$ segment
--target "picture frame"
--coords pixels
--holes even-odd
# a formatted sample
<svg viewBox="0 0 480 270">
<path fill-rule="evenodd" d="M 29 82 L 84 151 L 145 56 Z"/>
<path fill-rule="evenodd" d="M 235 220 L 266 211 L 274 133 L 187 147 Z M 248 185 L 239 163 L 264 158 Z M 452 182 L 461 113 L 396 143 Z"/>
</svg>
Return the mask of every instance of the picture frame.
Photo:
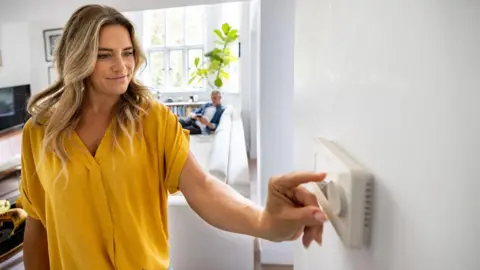
<svg viewBox="0 0 480 270">
<path fill-rule="evenodd" d="M 45 50 L 45 58 L 46 62 L 51 62 L 53 61 L 54 51 L 63 33 L 63 28 L 57 28 L 53 29 L 48 29 L 43 31 L 44 44 Z"/>
</svg>

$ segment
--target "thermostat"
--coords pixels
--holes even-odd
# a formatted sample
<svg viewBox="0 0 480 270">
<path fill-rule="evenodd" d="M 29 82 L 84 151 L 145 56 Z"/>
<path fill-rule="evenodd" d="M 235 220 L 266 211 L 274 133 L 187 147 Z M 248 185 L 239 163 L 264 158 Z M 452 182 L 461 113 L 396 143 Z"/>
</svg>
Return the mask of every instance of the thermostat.
<svg viewBox="0 0 480 270">
<path fill-rule="evenodd" d="M 315 170 L 327 173 L 324 181 L 319 183 L 311 183 L 305 184 L 305 187 L 315 194 L 319 203 L 344 245 L 348 248 L 361 248 L 369 244 L 371 223 L 373 187 L 373 175 L 366 169 L 361 166 L 352 158 L 333 142 L 323 138 L 317 138 L 315 141 L 315 151 L 314 162 Z"/>
</svg>

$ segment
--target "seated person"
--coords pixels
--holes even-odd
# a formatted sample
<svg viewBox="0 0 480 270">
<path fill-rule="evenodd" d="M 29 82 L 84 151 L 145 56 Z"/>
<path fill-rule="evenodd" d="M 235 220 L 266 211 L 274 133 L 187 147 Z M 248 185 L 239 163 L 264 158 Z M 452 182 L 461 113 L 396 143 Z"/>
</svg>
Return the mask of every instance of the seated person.
<svg viewBox="0 0 480 270">
<path fill-rule="evenodd" d="M 211 102 L 207 103 L 197 110 L 193 111 L 190 116 L 186 117 L 181 117 L 179 121 L 183 128 L 189 130 L 191 135 L 200 134 L 204 133 L 209 134 L 210 132 L 215 130 L 219 123 L 222 115 L 225 109 L 221 103 L 222 96 L 220 91 L 214 90 L 211 94 Z"/>
</svg>

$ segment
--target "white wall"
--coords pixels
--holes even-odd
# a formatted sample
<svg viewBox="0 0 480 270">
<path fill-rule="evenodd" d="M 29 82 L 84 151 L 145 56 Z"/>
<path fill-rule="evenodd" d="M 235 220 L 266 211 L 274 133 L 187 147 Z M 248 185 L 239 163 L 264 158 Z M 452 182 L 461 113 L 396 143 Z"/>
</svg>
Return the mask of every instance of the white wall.
<svg viewBox="0 0 480 270">
<path fill-rule="evenodd" d="M 270 177 L 277 174 L 290 172 L 293 167 L 293 123 L 294 51 L 295 0 L 260 0 L 260 15 L 260 87 L 258 103 L 258 117 L 257 130 L 259 137 L 257 144 L 258 153 L 257 157 L 260 195 L 261 203 L 265 204 L 268 188 L 268 182 Z M 262 263 L 288 264 L 293 262 L 292 243 L 272 243 L 265 241 L 261 241 L 261 259 Z"/>
<path fill-rule="evenodd" d="M 295 270 L 320 269 L 351 270 L 454 270 L 479 270 L 480 226 L 478 165 L 480 146 L 480 90 L 480 37 L 478 33 L 480 22 L 480 2 L 464 0 L 450 1 L 376 1 L 372 0 L 354 1 L 296 0 L 295 95 L 295 169 L 312 169 L 311 139 L 315 136 L 325 136 L 337 142 L 376 175 L 372 246 L 366 251 L 347 251 L 340 243 L 331 226 L 327 225 L 323 247 L 313 246 L 307 252 L 299 250 L 295 256 Z"/>
<path fill-rule="evenodd" d="M 260 14 L 260 8 L 261 10 L 260 0 L 252 0 L 249 4 L 249 42 L 250 68 L 249 72 L 250 74 L 249 78 L 250 84 L 246 86 L 249 91 L 249 101 L 248 106 L 243 107 L 249 107 L 249 118 L 250 128 L 244 132 L 249 132 L 248 149 L 249 147 L 249 157 L 252 159 L 257 159 L 257 139 L 259 135 L 257 131 L 258 129 L 258 103 L 260 87 Z M 257 198 L 261 198 L 260 194 L 257 194 Z M 258 193 L 261 189 L 257 188 Z"/>
<path fill-rule="evenodd" d="M 30 68 L 30 81 L 32 93 L 37 93 L 45 89 L 49 86 L 48 77 L 48 66 L 52 64 L 51 62 L 46 62 L 45 57 L 45 50 L 44 43 L 43 30 L 48 29 L 61 28 L 67 22 L 52 16 L 51 20 L 45 21 L 37 21 L 28 23 L 28 34 L 30 42 L 29 43 L 30 59 L 28 66 L 26 66 Z"/>
<path fill-rule="evenodd" d="M 244 2 L 242 6 L 241 20 L 242 22 L 240 27 L 241 37 L 241 47 L 240 81 L 239 79 L 241 96 L 241 112 L 243 123 L 247 153 L 251 159 L 251 122 L 252 112 L 251 103 L 252 99 L 251 94 L 251 72 L 253 59 L 251 49 L 251 29 L 250 14 L 251 2 Z"/>
<path fill-rule="evenodd" d="M 30 84 L 30 70 L 29 65 L 30 57 L 28 27 L 28 23 L 10 23 L 8 24 L 0 25 L 0 50 L 2 54 L 3 65 L 0 68 L 0 87 L 12 86 L 26 84 Z"/>
<path fill-rule="evenodd" d="M 54 13 L 56 17 L 61 15 L 65 21 L 79 7 L 86 4 L 102 4 L 109 5 L 116 8 L 121 11 L 135 11 L 149 9 L 156 9 L 173 7 L 222 3 L 239 1 L 237 0 L 160 0 L 137 0 L 133 1 L 129 0 L 99 0 L 95 1 L 81 0 L 71 0 L 67 1 L 61 0 L 44 0 L 40 1 L 34 0 L 0 0 L 0 23 L 15 21 L 41 21 L 50 19 Z"/>
<path fill-rule="evenodd" d="M 15 20 L 22 18 L 23 14 L 30 12 L 30 8 L 38 4 L 37 2 L 28 3 L 28 7 L 24 7 L 18 4 L 23 1 L 13 2 L 5 0 L 0 3 L 0 29 L 6 29 L 0 32 L 0 49 L 2 53 L 4 65 L 0 69 L 0 85 L 15 85 L 27 83 L 31 84 L 32 93 L 36 93 L 48 87 L 48 67 L 50 63 L 45 62 L 44 49 L 43 30 L 63 27 L 71 13 L 68 9 L 71 7 L 72 11 L 80 5 L 87 3 L 84 1 L 68 2 L 68 4 L 61 2 L 54 15 L 50 13 L 42 15 L 41 7 L 35 14 L 29 14 L 28 18 L 24 18 L 26 21 L 19 23 L 1 23 L 5 18 L 4 13 L 12 12 L 19 15 L 15 17 Z M 224 103 L 233 105 L 240 111 L 243 103 L 248 104 L 248 99 L 242 102 L 241 93 L 226 93 L 224 97 Z M 182 96 L 186 99 L 193 94 L 199 94 L 201 99 L 209 99 L 209 95 L 206 91 L 202 93 L 191 93 L 171 94 L 167 95 L 173 97 Z M 164 7 L 173 3 L 163 1 L 154 5 Z M 219 1 L 206 0 L 202 3 L 213 3 L 233 2 L 234 1 Z M 248 13 L 248 2 L 242 5 L 246 13 Z M 198 4 L 203 2 L 199 0 L 191 0 L 191 4 Z M 135 8 L 136 10 L 140 6 L 145 5 L 145 3 L 139 3 Z M 249 84 L 249 82 L 242 79 L 241 84 Z M 142 22 L 132 18 L 137 25 Z M 122 6 L 123 1 L 118 1 L 118 5 Z M 242 68 L 246 70 L 248 69 L 242 64 Z M 248 24 L 244 27 L 249 28 Z"/>
</svg>

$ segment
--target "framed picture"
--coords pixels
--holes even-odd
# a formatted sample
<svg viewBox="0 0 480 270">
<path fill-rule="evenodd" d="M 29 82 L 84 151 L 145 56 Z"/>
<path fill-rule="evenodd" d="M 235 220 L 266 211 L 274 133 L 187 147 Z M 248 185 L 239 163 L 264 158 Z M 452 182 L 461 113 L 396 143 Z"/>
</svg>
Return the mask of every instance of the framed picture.
<svg viewBox="0 0 480 270">
<path fill-rule="evenodd" d="M 44 42 L 45 50 L 45 60 L 50 63 L 53 59 L 53 54 L 57 44 L 61 37 L 63 32 L 63 28 L 59 28 L 55 29 L 48 29 L 43 31 Z"/>
<path fill-rule="evenodd" d="M 53 65 L 49 65 L 51 66 L 48 66 L 48 85 L 50 86 L 55 83 L 58 79 L 58 74 L 54 66 Z"/>
</svg>

